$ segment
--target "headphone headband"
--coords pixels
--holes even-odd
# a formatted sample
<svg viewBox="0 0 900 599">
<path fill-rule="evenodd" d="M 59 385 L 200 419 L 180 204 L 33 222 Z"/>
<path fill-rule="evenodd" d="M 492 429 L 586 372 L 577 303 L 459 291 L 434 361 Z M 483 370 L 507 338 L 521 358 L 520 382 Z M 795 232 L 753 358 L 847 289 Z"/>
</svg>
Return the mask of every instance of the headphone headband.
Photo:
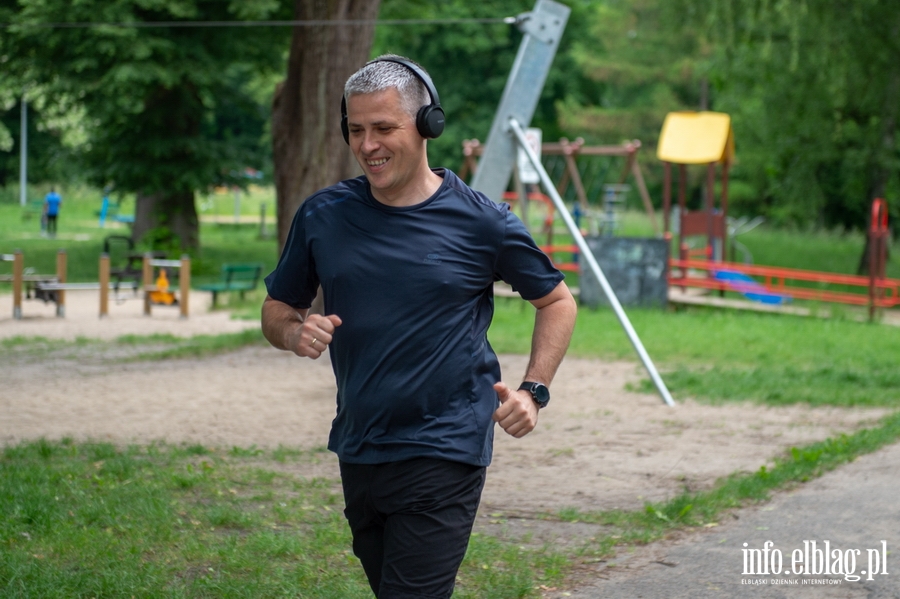
<svg viewBox="0 0 900 599">
<path fill-rule="evenodd" d="M 429 75 L 418 65 L 408 60 L 398 57 L 386 57 L 376 59 L 366 63 L 366 66 L 379 62 L 390 62 L 402 65 L 412 72 L 424 85 L 429 95 L 430 104 L 421 107 L 418 111 L 416 117 L 416 124 L 417 130 L 421 136 L 427 139 L 434 139 L 441 135 L 444 128 L 444 112 L 441 106 L 437 91 Z M 346 96 L 342 96 L 341 107 L 341 128 L 345 142 L 349 144 L 349 131 Z"/>
<path fill-rule="evenodd" d="M 437 91 L 430 76 L 418 65 L 411 61 L 400 58 L 387 57 L 373 60 L 367 63 L 367 66 L 379 62 L 390 62 L 402 65 L 409 69 L 424 85 L 428 92 L 432 106 L 440 106 L 440 102 Z"/>
</svg>

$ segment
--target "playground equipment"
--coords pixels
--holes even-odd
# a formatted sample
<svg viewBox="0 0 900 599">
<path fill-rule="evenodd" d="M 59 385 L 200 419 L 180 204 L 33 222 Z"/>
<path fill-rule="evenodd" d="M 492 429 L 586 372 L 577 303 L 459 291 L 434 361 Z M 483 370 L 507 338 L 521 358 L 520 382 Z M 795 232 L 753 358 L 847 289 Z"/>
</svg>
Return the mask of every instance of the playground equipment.
<svg viewBox="0 0 900 599">
<path fill-rule="evenodd" d="M 625 183 L 631 176 L 637 188 L 656 235 L 660 234 L 655 213 L 637 157 L 642 144 L 638 139 L 619 145 L 586 146 L 582 137 L 572 141 L 562 137 L 557 143 L 540 143 L 541 156 L 560 157 L 565 165 L 555 187 L 560 196 L 565 195 L 571 185 L 574 190 L 576 202 L 573 215 L 579 228 L 597 235 L 613 235 L 619 226 L 625 194 L 631 187 Z M 523 220 L 528 220 L 529 204 L 537 203 L 544 210 L 539 233 L 545 235 L 545 241 L 539 245 L 540 249 L 549 255 L 558 269 L 573 272 L 581 272 L 578 257 L 580 250 L 576 244 L 555 244 L 553 226 L 555 219 L 553 200 L 545 194 L 536 191 L 526 192 L 517 180 L 517 170 L 512 170 L 517 190 L 502 192 L 502 200 L 514 206 L 520 203 Z M 578 160 L 582 158 L 597 157 L 624 158 L 624 164 L 616 183 L 602 184 L 601 209 L 592 211 L 587 191 Z M 485 148 L 478 139 L 463 140 L 464 163 L 459 175 L 462 179 L 477 174 L 478 164 L 477 160 L 484 152 Z M 582 220 L 589 220 L 589 226 L 582 226 Z"/>
<path fill-rule="evenodd" d="M 670 229 L 672 164 L 678 164 L 678 257 L 669 261 L 669 283 L 683 289 L 689 287 L 721 292 L 735 291 L 756 302 L 778 305 L 797 299 L 868 306 L 870 318 L 874 318 L 876 310 L 900 305 L 900 281 L 885 278 L 888 230 L 886 202 L 880 198 L 873 201 L 871 222 L 868 230 L 869 276 L 846 275 L 798 269 L 743 264 L 725 261 L 727 243 L 728 169 L 734 157 L 734 139 L 728 114 L 709 112 L 674 112 L 667 115 L 661 132 L 657 155 L 664 162 L 665 174 L 663 193 L 665 239 L 672 240 Z M 707 169 L 703 210 L 689 211 L 686 206 L 686 166 L 705 163 Z M 722 168 L 719 207 L 715 206 L 716 169 L 719 164 Z M 690 248 L 686 238 L 699 236 L 706 242 L 698 247 Z M 745 227 L 751 228 L 760 221 L 750 221 Z"/>
<path fill-rule="evenodd" d="M 161 268 L 155 284 L 156 290 L 148 292 L 148 298 L 151 305 L 174 305 L 179 302 L 173 291 L 169 290 L 169 283 L 166 270 L 165 268 Z"/>
<path fill-rule="evenodd" d="M 734 139 L 729 115 L 715 112 L 672 112 L 666 116 L 661 132 L 656 156 L 664 163 L 663 205 L 664 217 L 664 238 L 671 239 L 670 225 L 671 213 L 672 164 L 678 164 L 678 255 L 681 261 L 701 256 L 709 260 L 723 260 L 727 233 L 728 170 L 734 156 Z M 703 209 L 689 212 L 686 205 L 687 165 L 706 165 L 706 179 Z M 722 164 L 721 190 L 718 210 L 715 206 L 716 166 Z M 686 239 L 692 236 L 706 236 L 706 245 L 690 250 Z"/>
<path fill-rule="evenodd" d="M 655 234 L 659 235 L 657 220 L 637 157 L 642 144 L 638 139 L 619 145 L 586 146 L 583 139 L 579 138 L 572 142 L 565 138 L 561 138 L 558 143 L 542 143 L 540 147 L 541 156 L 557 156 L 562 158 L 565 167 L 556 186 L 557 192 L 561 195 L 565 194 L 570 184 L 573 186 L 578 206 L 582 214 L 587 214 L 590 208 L 588 196 L 578 164 L 578 158 L 603 157 L 624 158 L 625 162 L 616 183 L 604 186 L 604 200 L 609 190 L 618 195 L 624 190 L 623 186 L 629 177 L 633 178 L 645 210 L 650 218 Z M 464 181 L 469 174 L 476 175 L 478 167 L 477 158 L 483 155 L 485 148 L 477 139 L 463 140 L 464 163 L 459 175 Z M 613 200 L 619 200 L 621 196 L 617 195 Z"/>
<path fill-rule="evenodd" d="M 74 283 L 67 282 L 67 253 L 62 249 L 57 253 L 56 274 L 41 274 L 27 273 L 24 267 L 24 256 L 18 249 L 14 254 L 3 256 L 4 260 L 13 261 L 13 274 L 0 276 L 0 281 L 11 281 L 13 285 L 13 318 L 22 319 L 22 296 L 24 291 L 26 299 L 33 298 L 55 303 L 57 317 L 65 317 L 66 291 L 72 290 L 99 289 L 101 294 L 100 309 L 100 317 L 105 316 L 107 312 L 109 291 L 118 292 L 119 284 L 110 283 L 109 256 L 101 253 L 99 264 L 100 281 L 96 282 Z M 136 283 L 131 286 L 133 291 L 138 292 Z"/>
<path fill-rule="evenodd" d="M 782 303 L 785 298 L 800 299 L 868 307 L 869 318 L 874 319 L 877 310 L 900 305 L 900 280 L 886 278 L 885 273 L 888 234 L 887 219 L 888 210 L 884 199 L 878 198 L 873 201 L 870 225 L 867 232 L 869 239 L 869 276 L 848 275 L 779 267 L 759 266 L 720 261 L 689 259 L 674 259 L 670 261 L 670 284 L 681 287 L 689 287 L 722 291 L 735 291 L 747 295 L 762 294 L 770 300 L 765 303 Z M 726 273 L 738 273 L 743 276 L 720 276 Z M 751 277 L 762 278 L 761 284 Z"/>
<path fill-rule="evenodd" d="M 151 253 L 144 254 L 143 265 L 144 314 L 150 317 L 153 305 L 179 305 L 181 318 L 187 318 L 189 311 L 190 279 L 190 257 L 183 254 L 180 260 L 170 260 L 154 258 Z M 170 287 L 166 272 L 170 268 L 179 269 L 178 286 L 178 294 L 177 299 Z"/>
<path fill-rule="evenodd" d="M 67 281 L 67 253 L 63 249 L 57 253 L 56 274 L 42 274 L 26 273 L 24 266 L 24 258 L 21 251 L 17 250 L 12 254 L 0 254 L 0 261 L 13 263 L 12 273 L 0 275 L 0 282 L 11 282 L 13 287 L 13 319 L 22 319 L 22 298 L 24 290 L 26 298 L 31 298 L 32 293 L 36 299 L 56 303 L 56 317 L 65 317 L 66 291 L 75 290 L 99 290 L 99 314 L 101 318 L 108 315 L 109 292 L 118 293 L 122 283 L 111 281 L 110 259 L 108 254 L 102 253 L 99 259 L 99 281 L 95 282 L 71 283 Z M 190 280 L 190 260 L 188 256 L 182 256 L 181 260 L 165 260 L 159 259 L 148 253 L 143 258 L 144 315 L 151 315 L 151 293 L 174 293 L 169 289 L 168 280 L 164 288 L 152 283 L 153 268 L 180 268 L 178 305 L 182 319 L 188 317 L 188 303 Z M 137 294 L 138 284 L 134 280 L 130 286 L 133 292 Z"/>
</svg>

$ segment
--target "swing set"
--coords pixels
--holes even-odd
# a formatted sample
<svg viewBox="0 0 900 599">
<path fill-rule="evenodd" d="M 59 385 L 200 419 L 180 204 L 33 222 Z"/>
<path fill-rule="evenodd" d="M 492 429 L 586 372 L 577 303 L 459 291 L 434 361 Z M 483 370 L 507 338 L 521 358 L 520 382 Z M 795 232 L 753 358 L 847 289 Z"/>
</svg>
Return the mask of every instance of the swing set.
<svg viewBox="0 0 900 599">
<path fill-rule="evenodd" d="M 618 145 L 587 146 L 582 137 L 572 141 L 562 137 L 557 143 L 544 143 L 540 145 L 541 156 L 550 157 L 549 162 L 556 161 L 562 165 L 557 170 L 557 192 L 563 197 L 571 188 L 576 202 L 575 217 L 578 222 L 582 216 L 590 214 L 589 192 L 585 183 L 593 158 L 623 158 L 624 164 L 615 184 L 603 184 L 604 200 L 614 193 L 617 200 L 628 187 L 625 183 L 631 178 L 634 182 L 653 227 L 655 236 L 660 234 L 654 210 L 637 157 L 642 143 L 637 139 Z M 527 215 L 529 203 L 535 203 L 544 209 L 540 232 L 546 241 L 538 246 L 553 259 L 556 267 L 564 271 L 580 272 L 578 257 L 579 249 L 575 244 L 554 244 L 553 225 L 556 217 L 553 201 L 546 195 L 536 191 L 527 191 L 518 178 L 518 171 L 513 169 L 513 179 L 516 191 L 503 192 L 502 199 L 514 207 L 520 203 L 523 216 Z M 485 148 L 477 138 L 463 141 L 464 162 L 459 174 L 463 181 L 477 173 L 478 160 Z M 605 173 L 594 173 L 593 182 L 604 179 Z M 565 254 L 569 259 L 560 256 Z"/>
</svg>

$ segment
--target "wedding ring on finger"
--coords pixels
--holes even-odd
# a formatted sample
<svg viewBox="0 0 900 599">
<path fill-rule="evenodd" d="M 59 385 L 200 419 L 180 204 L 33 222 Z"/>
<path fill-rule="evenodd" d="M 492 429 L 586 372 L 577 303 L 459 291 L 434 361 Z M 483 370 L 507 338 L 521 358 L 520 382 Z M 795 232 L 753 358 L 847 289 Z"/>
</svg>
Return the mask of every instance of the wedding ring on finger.
<svg viewBox="0 0 900 599">
<path fill-rule="evenodd" d="M 315 344 L 318 340 L 317 338 L 313 338 L 311 343 L 310 344 L 311 347 L 315 345 Z"/>
</svg>

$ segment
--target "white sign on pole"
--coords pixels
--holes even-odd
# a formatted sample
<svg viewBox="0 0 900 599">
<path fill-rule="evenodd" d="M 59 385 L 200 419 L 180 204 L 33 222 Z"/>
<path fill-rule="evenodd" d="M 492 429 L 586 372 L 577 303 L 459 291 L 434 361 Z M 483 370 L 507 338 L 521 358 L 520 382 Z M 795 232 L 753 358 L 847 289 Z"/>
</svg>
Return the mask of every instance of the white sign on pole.
<svg viewBox="0 0 900 599">
<path fill-rule="evenodd" d="M 541 182 L 540 174 L 534 167 L 528 157 L 527 153 L 519 145 L 517 155 L 517 162 L 520 181 L 526 184 L 536 184 Z M 539 159 L 541 155 L 542 131 L 540 128 L 528 128 L 525 133 L 529 146 Z"/>
</svg>

